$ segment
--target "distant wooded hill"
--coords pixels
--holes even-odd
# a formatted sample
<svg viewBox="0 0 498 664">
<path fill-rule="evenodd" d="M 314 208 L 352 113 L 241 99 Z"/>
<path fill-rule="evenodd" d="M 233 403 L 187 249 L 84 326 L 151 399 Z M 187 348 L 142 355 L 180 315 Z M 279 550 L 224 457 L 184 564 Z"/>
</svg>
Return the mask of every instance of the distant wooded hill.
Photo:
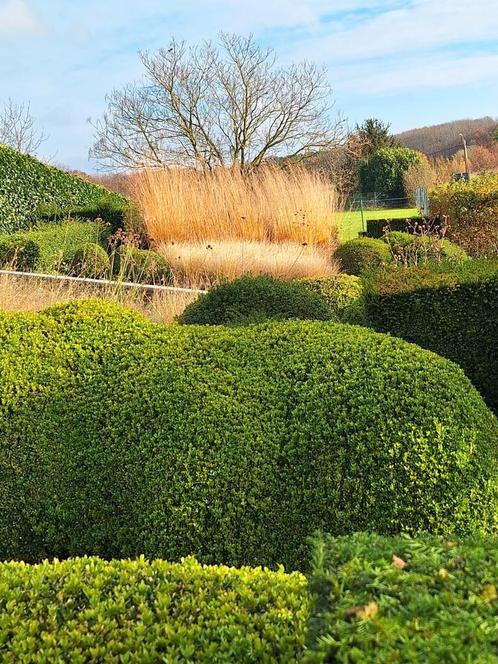
<svg viewBox="0 0 498 664">
<path fill-rule="evenodd" d="M 396 137 L 402 145 L 415 149 L 430 156 L 439 157 L 449 157 L 456 153 L 462 146 L 460 134 L 464 135 L 469 145 L 481 145 L 489 148 L 492 143 L 492 135 L 498 124 L 498 120 L 491 117 L 484 117 L 479 119 L 463 119 L 437 125 L 413 129 L 400 133 Z"/>
</svg>

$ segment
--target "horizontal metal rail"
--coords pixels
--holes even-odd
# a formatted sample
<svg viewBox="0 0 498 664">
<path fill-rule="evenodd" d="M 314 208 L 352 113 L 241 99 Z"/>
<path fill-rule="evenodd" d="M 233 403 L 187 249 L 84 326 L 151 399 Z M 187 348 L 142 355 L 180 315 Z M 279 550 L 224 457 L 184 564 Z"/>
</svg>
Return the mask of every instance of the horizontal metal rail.
<svg viewBox="0 0 498 664">
<path fill-rule="evenodd" d="M 91 284 L 101 286 L 105 285 L 128 288 L 134 288 L 154 291 L 194 293 L 203 294 L 207 292 L 206 290 L 159 285 L 149 284 L 142 284 L 133 282 L 117 281 L 102 279 L 76 277 L 63 275 L 56 275 L 41 273 L 4 270 L 0 270 L 0 275 L 5 275 L 26 278 L 33 278 L 49 280 L 62 281 Z"/>
</svg>

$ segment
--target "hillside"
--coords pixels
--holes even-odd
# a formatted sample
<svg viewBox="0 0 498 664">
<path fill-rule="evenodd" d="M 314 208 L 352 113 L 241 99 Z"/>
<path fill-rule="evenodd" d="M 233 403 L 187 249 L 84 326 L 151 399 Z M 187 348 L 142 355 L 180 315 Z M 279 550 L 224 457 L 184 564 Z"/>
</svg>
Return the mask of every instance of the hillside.
<svg viewBox="0 0 498 664">
<path fill-rule="evenodd" d="M 79 177 L 45 164 L 30 156 L 22 154 L 5 145 L 0 145 L 0 230 L 10 232 L 29 226 L 48 210 L 55 213 L 63 212 L 68 213 L 79 207 L 88 206 L 97 206 L 103 203 L 118 203 L 124 200 L 121 196 L 110 192 L 103 187 L 87 181 Z"/>
<path fill-rule="evenodd" d="M 415 149 L 430 156 L 451 157 L 461 146 L 461 134 L 465 135 L 468 145 L 481 145 L 489 148 L 491 141 L 491 135 L 498 125 L 498 120 L 491 117 L 484 117 L 479 119 L 463 119 L 436 125 L 412 129 L 401 133 L 396 136 L 399 142 L 404 146 Z"/>
</svg>

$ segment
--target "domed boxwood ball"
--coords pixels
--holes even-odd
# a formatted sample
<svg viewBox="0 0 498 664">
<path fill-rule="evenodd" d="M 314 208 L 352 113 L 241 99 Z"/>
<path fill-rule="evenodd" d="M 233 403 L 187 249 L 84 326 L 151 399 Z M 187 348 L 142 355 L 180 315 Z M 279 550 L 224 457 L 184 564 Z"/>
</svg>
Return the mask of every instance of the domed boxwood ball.
<svg viewBox="0 0 498 664">
<path fill-rule="evenodd" d="M 95 243 L 86 243 L 75 251 L 70 263 L 69 272 L 80 277 L 95 278 L 109 277 L 111 272 L 111 265 L 109 257 L 104 248 Z"/>
<path fill-rule="evenodd" d="M 358 300 L 361 296 L 363 291 L 362 282 L 360 278 L 356 276 L 347 274 L 337 274 L 332 276 L 304 278 L 299 280 L 309 288 L 318 293 L 326 300 L 334 320 L 341 320 L 345 310 Z"/>
<path fill-rule="evenodd" d="M 144 556 L 172 560 L 194 553 L 204 563 L 284 565 L 288 569 L 303 568 L 307 559 L 307 536 L 320 529 L 336 535 L 365 530 L 386 533 L 427 531 L 462 534 L 496 530 L 498 471 L 498 423 L 462 371 L 449 361 L 409 343 L 363 328 L 326 322 L 276 322 L 245 327 L 158 326 L 114 305 L 92 302 L 59 306 L 38 314 L 0 314 L 0 558 L 34 560 L 89 554 L 110 558 Z"/>
<path fill-rule="evenodd" d="M 345 242 L 338 247 L 334 253 L 333 258 L 340 261 L 343 271 L 348 274 L 359 275 L 366 270 L 373 270 L 381 267 L 391 262 L 392 258 L 391 252 L 388 245 L 379 239 L 364 237 L 360 237 Z"/>
<path fill-rule="evenodd" d="M 213 288 L 205 295 L 201 296 L 187 307 L 178 319 L 183 324 L 226 325 L 245 325 L 271 320 L 305 319 L 326 320 L 331 318 L 332 314 L 326 301 L 320 294 L 314 292 L 302 283 L 285 281 L 266 276 L 251 277 L 246 276 Z"/>
</svg>

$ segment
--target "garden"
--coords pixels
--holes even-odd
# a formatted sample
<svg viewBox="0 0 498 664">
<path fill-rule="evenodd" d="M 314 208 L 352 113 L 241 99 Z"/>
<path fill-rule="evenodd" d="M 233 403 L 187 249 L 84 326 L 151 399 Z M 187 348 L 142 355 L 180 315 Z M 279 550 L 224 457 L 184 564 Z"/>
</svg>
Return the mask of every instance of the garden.
<svg viewBox="0 0 498 664">
<path fill-rule="evenodd" d="M 341 242 L 340 221 L 329 187 L 319 175 L 272 166 L 248 179 L 222 171 L 210 176 L 153 170 L 135 178 L 130 199 L 1 146 L 0 157 L 2 308 L 0 315 L 0 559 L 0 651 L 4 661 L 76 661 L 326 662 L 498 661 L 498 421 L 498 262 L 496 257 L 497 177 L 488 176 L 435 189 L 433 217 L 372 221 L 363 236 Z M 178 286 L 183 301 L 163 300 L 170 317 L 160 315 L 152 286 L 168 289 L 158 295 L 172 299 Z M 36 274 L 61 277 L 55 290 Z"/>
<path fill-rule="evenodd" d="M 342 137 L 342 120 L 329 120 L 326 73 L 308 62 L 281 70 L 272 54 L 247 38 L 222 33 L 218 41 L 190 49 L 175 40 L 156 54 L 141 53 L 145 79 L 107 96 L 108 111 L 96 125 L 92 156 L 125 168 L 125 173 L 99 178 L 50 166 L 22 150 L 0 144 L 0 661 L 10 663 L 92 662 L 409 663 L 498 664 L 498 173 L 487 171 L 457 181 L 440 175 L 424 155 L 398 144 L 385 124 L 372 118 Z M 363 190 L 376 192 L 377 209 L 355 211 L 354 202 Z M 430 210 L 414 207 L 416 189 L 429 188 Z"/>
</svg>

